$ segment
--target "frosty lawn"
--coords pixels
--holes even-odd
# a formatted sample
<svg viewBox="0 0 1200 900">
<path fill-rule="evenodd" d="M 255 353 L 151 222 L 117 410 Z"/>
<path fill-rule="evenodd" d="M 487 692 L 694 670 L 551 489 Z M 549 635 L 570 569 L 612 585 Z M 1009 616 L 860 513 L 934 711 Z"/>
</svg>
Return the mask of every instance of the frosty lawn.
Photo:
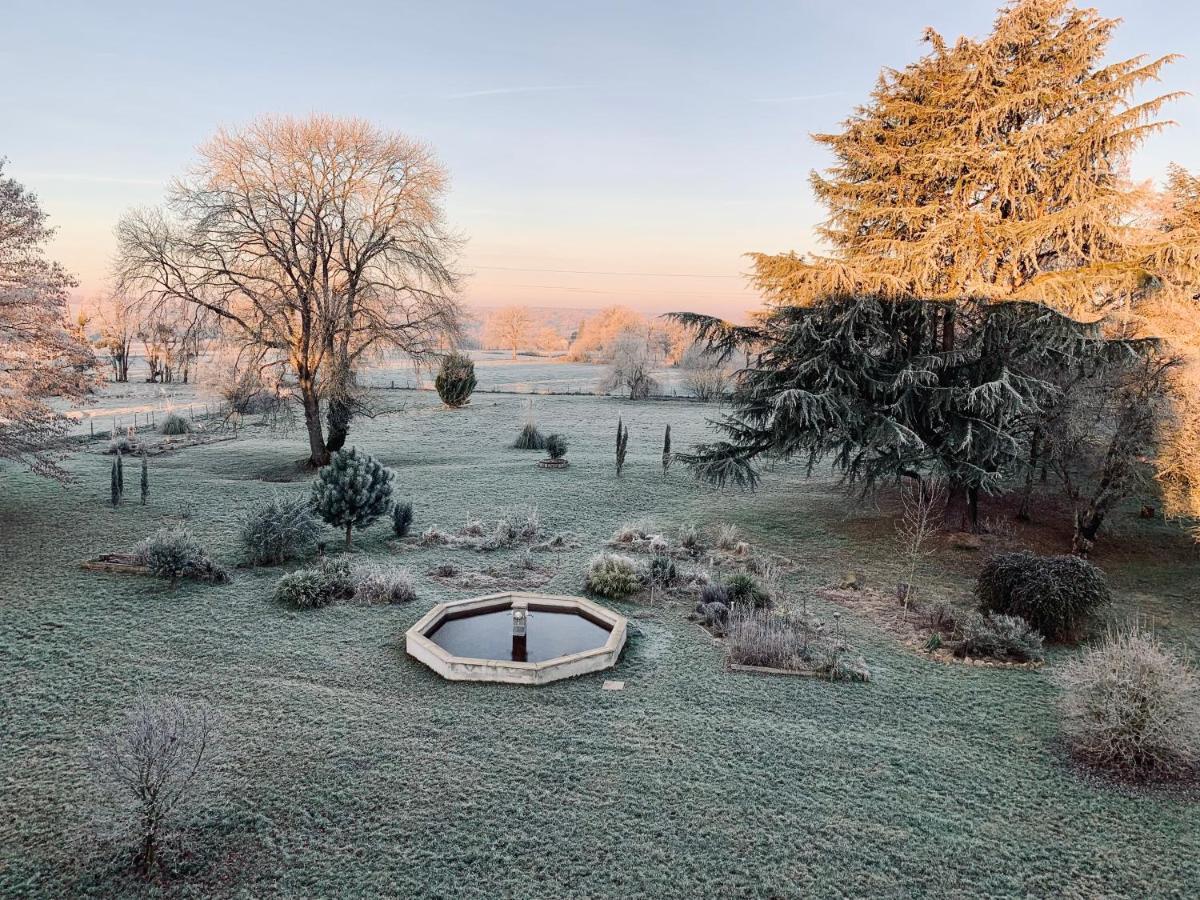
<svg viewBox="0 0 1200 900">
<path fill-rule="evenodd" d="M 208 700 L 223 714 L 226 757 L 183 882 L 211 894 L 508 896 L 1047 894 L 1188 894 L 1200 880 L 1200 838 L 1195 806 L 1165 790 L 1138 794 L 1082 778 L 1061 758 L 1048 671 L 1000 671 L 928 662 L 862 620 L 848 623 L 876 678 L 869 686 L 727 674 L 719 647 L 679 609 L 610 604 L 630 618 L 630 644 L 614 670 L 536 689 L 446 682 L 404 653 L 403 632 L 437 602 L 473 595 L 423 574 L 448 558 L 467 571 L 517 555 L 436 548 L 393 550 L 386 521 L 354 535 L 359 554 L 412 567 L 421 599 L 406 606 L 287 611 L 269 601 L 281 568 L 237 569 L 231 585 L 167 585 L 148 579 L 82 572 L 77 561 L 129 546 L 181 515 L 222 562 L 234 564 L 237 514 L 255 499 L 308 487 L 289 465 L 306 454 L 299 434 L 286 441 L 248 430 L 239 441 L 194 448 L 151 461 L 151 505 L 108 506 L 108 458 L 82 453 L 68 464 L 81 481 L 69 489 L 6 468 L 0 516 L 0 669 L 2 673 L 0 894 L 46 896 L 133 888 L 72 866 L 88 793 L 80 752 L 139 692 Z M 414 500 L 414 532 L 523 503 L 537 503 L 547 531 L 575 531 L 581 547 L 538 557 L 555 570 L 542 593 L 579 593 L 584 564 L 622 521 L 646 517 L 660 524 L 735 522 L 755 545 L 798 560 L 789 587 L 809 595 L 854 568 L 879 586 L 896 582 L 889 523 L 871 511 L 846 519 L 847 502 L 830 481 L 783 468 L 769 474 L 759 495 L 715 497 L 677 470 L 661 477 L 661 430 L 669 422 L 677 449 L 697 440 L 711 406 L 559 397 L 537 400 L 538 427 L 570 439 L 569 470 L 539 470 L 536 453 L 508 449 L 524 418 L 523 398 L 477 395 L 464 410 L 446 411 L 429 393 L 410 393 L 403 411 L 356 423 L 350 440 L 396 471 L 395 496 Z M 1200 560 L 1124 515 L 1095 557 L 1128 605 L 1153 615 L 1169 641 L 1196 647 Z M 964 553 L 938 558 L 928 582 L 949 598 L 963 593 L 980 557 Z M 617 415 L 631 427 L 629 457 L 620 480 L 612 470 Z M 602 691 L 605 676 L 625 681 L 624 691 Z"/>
</svg>

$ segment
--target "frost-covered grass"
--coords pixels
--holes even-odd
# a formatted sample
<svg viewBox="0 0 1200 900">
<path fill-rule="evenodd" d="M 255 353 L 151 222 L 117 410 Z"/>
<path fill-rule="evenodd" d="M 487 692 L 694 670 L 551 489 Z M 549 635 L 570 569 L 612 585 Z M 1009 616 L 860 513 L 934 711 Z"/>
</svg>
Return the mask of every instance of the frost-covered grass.
<svg viewBox="0 0 1200 900">
<path fill-rule="evenodd" d="M 1138 796 L 1079 776 L 1059 748 L 1053 666 L 1067 651 L 1055 650 L 1043 671 L 1001 671 L 931 663 L 848 613 L 841 620 L 873 671 L 868 686 L 726 674 L 721 649 L 678 608 L 613 605 L 633 615 L 630 644 L 613 675 L 627 683 L 623 692 L 602 692 L 600 674 L 531 689 L 446 682 L 403 654 L 403 632 L 436 601 L 472 595 L 426 575 L 440 562 L 479 566 L 476 554 L 396 541 L 386 520 L 356 535 L 356 560 L 412 570 L 419 599 L 408 604 L 292 610 L 270 601 L 280 569 L 236 569 L 229 585 L 165 584 L 152 579 L 84 573 L 75 561 L 132 545 L 188 508 L 197 539 L 227 565 L 238 561 L 237 526 L 245 507 L 272 494 L 304 446 L 248 431 L 236 442 L 199 447 L 151 460 L 151 505 L 108 506 L 108 458 L 82 453 L 69 463 L 81 481 L 68 489 L 4 468 L 0 502 L 0 895 L 134 894 L 132 886 L 70 864 L 88 790 L 80 753 L 142 691 L 208 701 L 224 715 L 225 757 L 187 870 L 170 891 L 194 895 L 495 897 L 500 896 L 1187 895 L 1200 880 L 1198 807 L 1164 791 Z M 680 449 L 703 435 L 704 406 L 567 397 L 538 399 L 538 426 L 572 434 L 569 470 L 540 470 L 528 454 L 505 447 L 524 418 L 521 397 L 477 396 L 465 410 L 445 410 L 432 395 L 412 394 L 410 410 L 355 424 L 352 441 L 396 470 L 397 494 L 414 499 L 415 531 L 522 504 L 537 505 L 545 534 L 573 531 L 580 545 L 535 555 L 556 573 L 541 590 L 578 593 L 585 565 L 623 522 L 641 522 L 674 539 L 681 524 L 734 524 L 753 545 L 797 560 L 785 586 L 806 595 L 855 569 L 869 584 L 893 585 L 903 566 L 891 560 L 892 525 L 874 513 L 845 517 L 850 506 L 830 480 L 779 468 L 756 496 L 718 495 L 690 483 L 681 469 L 660 475 L 661 430 L 668 421 Z M 1200 560 L 1170 548 L 1152 558 L 1135 552 L 1158 532 L 1134 531 L 1096 552 L 1120 603 L 1150 612 L 1167 640 L 1195 646 Z M 948 600 L 967 593 L 979 555 L 947 553 L 933 560 L 922 584 Z M 633 429 L 624 476 L 612 473 L 617 414 Z M 518 561 L 522 547 L 489 554 L 489 562 Z M 826 619 L 835 608 L 810 598 L 809 608 Z"/>
</svg>

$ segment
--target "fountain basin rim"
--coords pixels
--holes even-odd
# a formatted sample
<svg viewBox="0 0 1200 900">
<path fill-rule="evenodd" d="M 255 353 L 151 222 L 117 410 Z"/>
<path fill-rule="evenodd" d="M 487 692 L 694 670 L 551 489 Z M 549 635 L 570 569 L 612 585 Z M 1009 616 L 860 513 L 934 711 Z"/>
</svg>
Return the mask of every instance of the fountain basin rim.
<svg viewBox="0 0 1200 900">
<path fill-rule="evenodd" d="M 583 597 L 513 591 L 436 604 L 406 632 L 406 652 L 448 680 L 504 682 L 535 685 L 609 668 L 615 664 L 626 642 L 627 618 Z M 446 619 L 510 608 L 515 601 L 524 601 L 532 611 L 551 611 L 574 614 L 590 620 L 609 631 L 608 639 L 599 647 L 538 662 L 525 662 L 454 656 L 429 637 Z"/>
</svg>

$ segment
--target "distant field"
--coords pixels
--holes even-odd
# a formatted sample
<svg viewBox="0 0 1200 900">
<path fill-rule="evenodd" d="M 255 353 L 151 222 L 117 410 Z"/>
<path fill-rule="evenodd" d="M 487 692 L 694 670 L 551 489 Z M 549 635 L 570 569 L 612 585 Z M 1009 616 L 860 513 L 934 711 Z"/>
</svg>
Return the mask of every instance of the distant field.
<svg viewBox="0 0 1200 900">
<path fill-rule="evenodd" d="M 1200 880 L 1197 804 L 1166 791 L 1135 793 L 1081 777 L 1063 757 L 1058 742 L 1051 667 L 1071 651 L 1055 650 L 1047 670 L 1005 671 L 933 663 L 903 648 L 868 622 L 844 616 L 876 679 L 868 686 L 727 674 L 719 647 L 679 609 L 615 605 L 632 618 L 632 640 L 614 673 L 626 690 L 604 693 L 597 675 L 535 689 L 445 682 L 403 653 L 403 632 L 436 601 L 478 593 L 445 588 L 425 573 L 448 557 L 469 570 L 516 559 L 516 554 L 391 547 L 382 522 L 360 535 L 360 554 L 414 570 L 421 598 L 408 606 L 290 611 L 270 602 L 279 569 L 237 569 L 232 585 L 167 587 L 143 578 L 83 573 L 77 560 L 130 545 L 180 515 L 221 559 L 236 564 L 235 527 L 241 510 L 274 491 L 305 491 L 292 473 L 305 445 L 248 427 L 239 440 L 152 459 L 150 505 L 108 506 L 109 458 L 81 453 L 68 463 L 80 481 L 66 488 L 5 467 L 0 508 L 0 731 L 0 896 L 133 895 L 132 885 L 74 864 L 89 788 L 80 758 L 93 737 L 142 691 L 207 699 L 224 714 L 225 759 L 186 873 L 164 891 L 178 896 L 689 897 L 910 896 L 1194 896 Z M 794 596 L 829 614 L 814 592 L 853 569 L 879 587 L 896 583 L 890 519 L 849 501 L 830 479 L 779 466 L 756 495 L 720 494 L 658 467 L 662 430 L 670 422 L 677 449 L 703 437 L 712 406 L 544 396 L 535 405 L 540 425 L 569 436 L 569 470 L 536 469 L 537 454 L 507 449 L 523 418 L 524 397 L 479 394 L 463 411 L 445 410 L 427 393 L 411 393 L 399 411 L 355 424 L 351 441 L 396 469 L 399 495 L 414 500 L 417 530 L 518 504 L 536 503 L 548 531 L 574 531 L 582 547 L 543 556 L 554 572 L 545 590 L 577 593 L 584 564 L 623 520 L 647 519 L 667 530 L 685 522 L 737 524 L 758 548 L 785 554 L 799 564 L 788 584 Z M 1147 614 L 1172 644 L 1198 649 L 1200 557 L 1162 524 L 1145 526 L 1123 509 L 1095 555 L 1122 600 L 1114 615 Z M 930 560 L 922 577 L 939 597 L 962 599 L 980 556 L 948 549 Z M 485 361 L 481 384 L 553 383 L 559 364 Z M 612 447 L 618 415 L 631 426 L 630 461 L 620 480 L 613 473 Z"/>
</svg>

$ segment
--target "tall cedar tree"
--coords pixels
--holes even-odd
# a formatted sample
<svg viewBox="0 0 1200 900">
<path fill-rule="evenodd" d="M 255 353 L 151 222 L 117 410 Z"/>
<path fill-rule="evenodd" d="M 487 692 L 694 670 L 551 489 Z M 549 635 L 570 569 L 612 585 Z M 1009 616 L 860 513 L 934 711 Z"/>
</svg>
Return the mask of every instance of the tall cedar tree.
<svg viewBox="0 0 1200 900">
<path fill-rule="evenodd" d="M 1133 95 L 1174 57 L 1102 62 L 1117 22 L 1063 0 L 1019 0 L 1002 8 L 990 36 L 948 44 L 932 29 L 925 34 L 932 52 L 904 70 L 884 70 L 868 104 L 858 109 L 839 133 L 815 136 L 837 159 L 824 175 L 813 173 L 812 188 L 831 213 L 819 233 L 832 250 L 824 256 L 754 254 L 754 282 L 773 305 L 807 307 L 832 303 L 835 318 L 847 297 L 884 302 L 931 301 L 921 314 L 937 352 L 952 354 L 979 335 L 973 323 L 962 321 L 968 308 L 977 316 L 980 304 L 1024 301 L 1047 306 L 1081 322 L 1106 318 L 1103 332 L 1113 339 L 1157 335 L 1155 310 L 1162 305 L 1163 286 L 1181 279 L 1193 285 L 1200 245 L 1193 223 L 1178 205 L 1159 231 L 1174 227 L 1169 237 L 1149 235 L 1138 219 L 1150 197 L 1124 177 L 1130 155 L 1149 134 L 1166 124 L 1156 118 L 1172 93 L 1134 104 Z M 954 463 L 950 469 L 952 502 L 995 480 L 998 470 L 972 471 Z M 1015 418 L 1036 443 L 1038 414 L 1051 404 L 1042 401 Z M 1061 390 L 1079 373 L 1040 373 Z M 1124 344 L 1147 355 L 1148 369 L 1161 377 L 1151 346 Z M 1002 443 L 1019 444 L 1021 433 L 998 437 Z M 1130 449 L 1119 441 L 1109 447 L 1109 456 Z M 1175 483 L 1184 483 L 1183 464 L 1175 464 Z M 1119 395 L 1134 403 L 1140 391 L 1127 389 Z M 1194 295 L 1185 315 L 1197 321 Z M 868 457 L 878 449 L 867 445 L 859 450 Z M 1187 419 L 1177 401 L 1175 420 Z M 1116 410 L 1117 423 L 1130 411 Z"/>
<path fill-rule="evenodd" d="M 1061 394 L 1058 385 L 1080 371 L 1138 360 L 1147 352 L 1146 342 L 1104 339 L 1097 325 L 1082 323 L 1039 304 L 1020 302 L 996 304 L 981 300 L 959 305 L 957 347 L 946 351 L 933 327 L 942 309 L 937 302 L 852 296 L 805 307 L 778 307 L 754 325 L 735 327 L 705 316 L 680 315 L 724 360 L 749 347 L 757 348 L 756 362 L 741 373 L 732 397 L 733 412 L 716 425 L 725 438 L 677 456 L 702 479 L 752 488 L 758 481 L 756 459 L 800 459 L 810 468 L 827 459 L 851 483 L 870 488 L 880 482 L 938 472 L 961 489 L 966 501 L 966 525 L 977 526 L 979 494 L 993 491 L 1026 460 L 1029 432 Z"/>
</svg>

